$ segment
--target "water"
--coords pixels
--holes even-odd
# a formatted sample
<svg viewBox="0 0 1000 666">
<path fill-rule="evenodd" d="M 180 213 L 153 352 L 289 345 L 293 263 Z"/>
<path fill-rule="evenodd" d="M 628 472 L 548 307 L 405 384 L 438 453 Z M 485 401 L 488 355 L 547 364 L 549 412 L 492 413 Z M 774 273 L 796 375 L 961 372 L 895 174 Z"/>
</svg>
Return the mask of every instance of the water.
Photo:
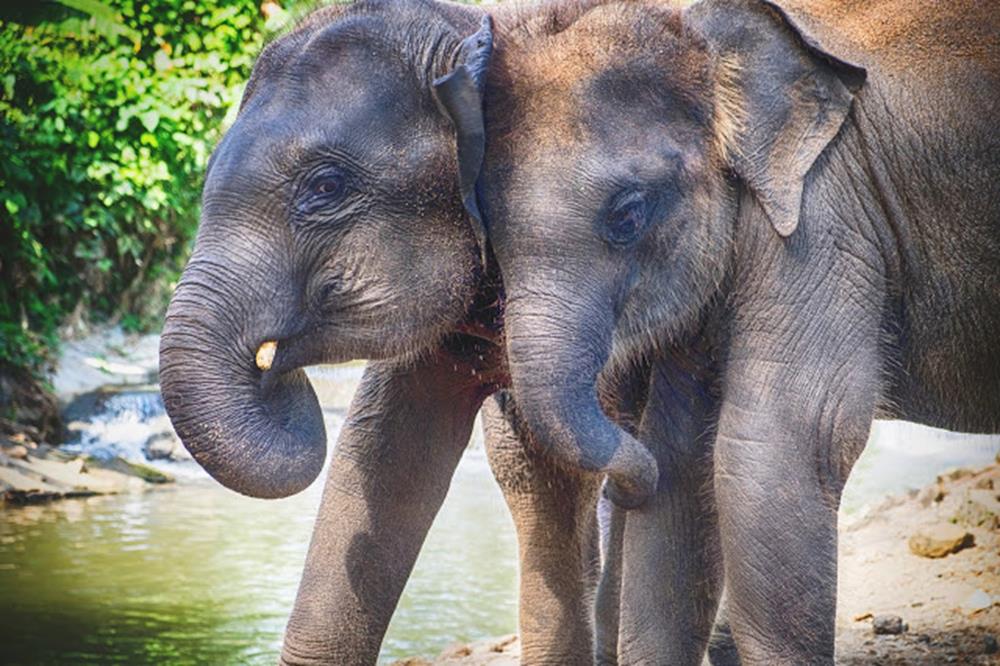
<svg viewBox="0 0 1000 666">
<path fill-rule="evenodd" d="M 300 575 L 321 489 L 321 481 L 295 497 L 276 501 L 252 500 L 227 491 L 208 479 L 193 464 L 157 463 L 183 478 L 175 487 L 138 494 L 72 500 L 0 511 L 0 662 L 15 664 L 147 663 L 274 664 Z M 386 636 L 381 662 L 412 655 L 435 655 L 450 644 L 511 633 L 516 627 L 516 550 L 512 524 L 486 464 L 481 444 L 474 441 L 458 468 L 448 497 L 433 527 Z M 970 437 L 899 423 L 878 423 L 845 493 L 844 512 L 857 513 L 887 494 L 923 486 L 948 467 L 986 464 L 1000 449 L 1000 437 Z M 151 392 L 131 390 L 107 400 L 90 419 L 80 423 L 77 449 L 136 456 L 147 436 L 162 429 L 162 405 Z M 331 440 L 335 439 L 352 386 L 361 370 L 335 369 L 312 376 L 325 405 Z"/>
<path fill-rule="evenodd" d="M 15 664 L 154 663 L 274 664 L 296 589 L 320 495 L 321 482 L 296 497 L 275 501 L 253 500 L 225 490 L 208 480 L 140 494 L 71 500 L 4 511 L 0 529 L 0 661 Z M 382 662 L 415 654 L 435 654 L 451 643 L 511 633 L 516 626 L 516 553 L 513 528 L 480 449 L 469 451 L 457 471 L 450 494 L 428 538 L 384 643 Z"/>
<path fill-rule="evenodd" d="M 67 439 L 62 448 L 68 452 L 88 454 L 104 460 L 118 456 L 131 460 L 149 462 L 167 472 L 199 477 L 204 476 L 196 466 L 169 466 L 161 461 L 145 461 L 145 444 L 150 437 L 156 435 L 172 435 L 173 431 L 157 386 L 118 387 L 112 390 L 99 390 L 82 395 L 69 404 L 63 413 L 68 433 Z"/>
</svg>

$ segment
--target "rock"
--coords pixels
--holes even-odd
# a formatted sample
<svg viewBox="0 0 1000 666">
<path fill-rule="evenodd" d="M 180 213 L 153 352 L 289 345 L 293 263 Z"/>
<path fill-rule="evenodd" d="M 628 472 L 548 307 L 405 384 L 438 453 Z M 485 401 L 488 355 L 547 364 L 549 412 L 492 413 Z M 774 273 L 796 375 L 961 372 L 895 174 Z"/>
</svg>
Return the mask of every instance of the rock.
<svg viewBox="0 0 1000 666">
<path fill-rule="evenodd" d="M 23 445 L 17 445 L 5 449 L 4 454 L 14 459 L 25 459 L 28 454 L 28 449 Z"/>
<path fill-rule="evenodd" d="M 52 500 L 67 497 L 81 497 L 141 490 L 149 484 L 168 483 L 174 481 L 171 477 L 154 469 L 128 462 L 120 458 L 104 461 L 71 454 L 44 445 L 22 458 L 16 458 L 0 453 L 0 501 L 21 504 Z"/>
<path fill-rule="evenodd" d="M 29 372 L 5 363 L 0 363 L 0 412 L 5 418 L 0 434 L 10 435 L 22 430 L 31 439 L 37 442 L 47 441 L 54 442 L 61 438 L 62 424 L 57 399 L 43 385 L 41 381 Z"/>
<path fill-rule="evenodd" d="M 177 436 L 172 432 L 168 431 L 155 434 L 146 441 L 143 447 L 147 460 L 158 460 L 162 459 L 176 461 L 187 461 L 192 459 L 190 454 L 184 447 Z"/>
<path fill-rule="evenodd" d="M 520 653 L 520 644 L 516 635 L 510 635 L 500 638 L 489 639 L 466 644 L 456 644 L 446 649 L 435 659 L 430 662 L 437 665 L 490 666 L 514 666 L 519 663 Z M 422 666 L 426 662 L 414 661 Z"/>
<path fill-rule="evenodd" d="M 458 659 L 470 656 L 472 653 L 472 648 L 470 645 L 460 644 L 458 645 L 450 646 L 443 651 L 439 657 L 439 659 Z"/>
<path fill-rule="evenodd" d="M 973 614 L 982 610 L 989 608 L 993 605 L 993 601 L 992 597 L 981 589 L 977 589 L 966 598 L 962 604 L 962 609 L 967 612 Z"/>
<path fill-rule="evenodd" d="M 503 638 L 490 646 L 490 652 L 502 653 L 514 646 L 517 640 L 517 635 L 510 635 Z"/>
<path fill-rule="evenodd" d="M 159 335 L 135 336 L 124 332 L 118 327 L 103 327 L 95 330 L 85 338 L 64 341 L 61 347 L 58 364 L 50 380 L 57 396 L 64 404 L 71 402 L 74 397 L 109 384 L 127 385 L 144 384 L 157 381 Z"/>
<path fill-rule="evenodd" d="M 120 457 L 116 457 L 108 461 L 103 461 L 99 463 L 101 468 L 113 471 L 129 476 L 135 477 L 150 484 L 164 484 L 173 483 L 174 479 L 171 475 L 149 466 L 133 462 Z"/>
<path fill-rule="evenodd" d="M 897 635 L 905 632 L 908 627 L 903 621 L 901 617 L 894 615 L 878 615 L 873 618 L 872 626 L 874 635 Z"/>
<path fill-rule="evenodd" d="M 37 477 L 26 474 L 14 468 L 0 466 L 0 485 L 3 489 L 2 498 L 5 502 L 20 503 L 31 503 L 58 498 L 65 494 L 65 489 L 46 482 Z"/>
<path fill-rule="evenodd" d="M 942 486 L 938 484 L 935 484 L 924 488 L 917 494 L 917 499 L 921 505 L 926 508 L 933 503 L 939 503 L 946 497 L 947 493 Z"/>
<path fill-rule="evenodd" d="M 949 523 L 940 523 L 922 529 L 912 536 L 908 543 L 910 551 L 916 555 L 929 558 L 940 558 L 975 545 L 975 540 L 973 535 L 962 528 Z"/>
<path fill-rule="evenodd" d="M 937 483 L 942 484 L 951 481 L 956 481 L 963 478 L 971 476 L 975 474 L 973 470 L 965 468 L 955 468 L 945 472 L 942 474 L 937 476 Z"/>
<path fill-rule="evenodd" d="M 984 654 L 990 654 L 988 655 L 996 654 L 1000 648 L 996 637 L 990 634 L 984 636 L 983 644 L 984 642 Z"/>
<path fill-rule="evenodd" d="M 960 505 L 955 514 L 956 522 L 972 527 L 985 527 L 992 530 L 1000 530 L 1000 503 L 994 491 L 987 489 L 974 488 L 965 492 Z"/>
</svg>

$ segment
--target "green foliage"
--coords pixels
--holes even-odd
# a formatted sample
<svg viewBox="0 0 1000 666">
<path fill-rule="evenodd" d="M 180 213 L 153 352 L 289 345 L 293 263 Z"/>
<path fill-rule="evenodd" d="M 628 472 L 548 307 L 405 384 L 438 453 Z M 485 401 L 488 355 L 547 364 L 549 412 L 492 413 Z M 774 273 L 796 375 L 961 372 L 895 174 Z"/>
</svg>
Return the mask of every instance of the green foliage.
<svg viewBox="0 0 1000 666">
<path fill-rule="evenodd" d="M 256 0 L 236 0 L 220 4 L 188 0 L 59 0 L 19 14 L 0 9 L 0 217 L 0 360 L 39 371 L 56 341 L 58 328 L 69 316 L 116 317 L 130 329 L 144 329 L 159 318 L 196 228 L 202 174 L 224 118 L 237 101 L 266 32 L 278 28 L 287 16 L 282 11 L 267 20 Z"/>
</svg>

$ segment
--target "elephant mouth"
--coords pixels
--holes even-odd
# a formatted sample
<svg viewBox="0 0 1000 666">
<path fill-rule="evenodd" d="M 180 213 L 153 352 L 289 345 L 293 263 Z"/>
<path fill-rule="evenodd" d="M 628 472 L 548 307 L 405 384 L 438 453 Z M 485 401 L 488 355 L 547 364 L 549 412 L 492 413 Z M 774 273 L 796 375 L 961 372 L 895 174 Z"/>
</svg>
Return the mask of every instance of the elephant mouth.
<svg viewBox="0 0 1000 666">
<path fill-rule="evenodd" d="M 352 360 L 353 354 L 343 353 L 343 348 L 338 349 L 339 345 L 330 345 L 328 341 L 331 326 L 313 326 L 295 334 L 283 337 L 269 337 L 259 341 L 253 354 L 253 360 L 260 374 L 262 391 L 266 394 L 277 380 L 281 376 L 298 369 L 316 365 L 340 363 Z"/>
</svg>

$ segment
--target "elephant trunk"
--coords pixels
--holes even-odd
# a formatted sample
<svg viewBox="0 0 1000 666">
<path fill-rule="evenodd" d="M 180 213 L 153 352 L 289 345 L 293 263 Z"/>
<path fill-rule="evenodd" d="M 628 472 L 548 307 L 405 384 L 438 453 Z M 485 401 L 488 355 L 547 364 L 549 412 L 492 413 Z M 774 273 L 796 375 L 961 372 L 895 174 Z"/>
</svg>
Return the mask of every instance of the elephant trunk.
<svg viewBox="0 0 1000 666">
<path fill-rule="evenodd" d="M 614 322 L 610 315 L 610 296 L 593 289 L 590 295 L 581 295 L 581 285 L 565 294 L 552 292 L 552 285 L 525 285 L 519 289 L 515 278 L 508 288 L 508 300 L 505 321 L 512 384 L 516 395 L 521 396 L 521 411 L 535 438 L 548 448 L 549 453 L 564 464 L 609 475 L 608 494 L 615 503 L 627 508 L 638 506 L 655 491 L 658 474 L 655 458 L 640 443 L 610 420 L 600 407 L 597 391 L 597 378 L 610 354 Z"/>
<path fill-rule="evenodd" d="M 263 498 L 285 497 L 304 489 L 317 477 L 325 461 L 326 433 L 319 403 L 303 369 L 260 369 L 270 364 L 255 360 L 255 354 L 263 341 L 280 338 L 278 321 L 289 319 L 268 315 L 268 306 L 262 306 L 263 316 L 252 317 L 254 292 L 245 285 L 228 284 L 218 276 L 228 274 L 218 263 L 199 261 L 196 252 L 169 306 L 160 345 L 160 383 L 166 410 L 181 440 L 199 464 L 223 485 L 246 495 Z M 257 336 L 249 332 L 252 326 L 258 330 Z"/>
</svg>

